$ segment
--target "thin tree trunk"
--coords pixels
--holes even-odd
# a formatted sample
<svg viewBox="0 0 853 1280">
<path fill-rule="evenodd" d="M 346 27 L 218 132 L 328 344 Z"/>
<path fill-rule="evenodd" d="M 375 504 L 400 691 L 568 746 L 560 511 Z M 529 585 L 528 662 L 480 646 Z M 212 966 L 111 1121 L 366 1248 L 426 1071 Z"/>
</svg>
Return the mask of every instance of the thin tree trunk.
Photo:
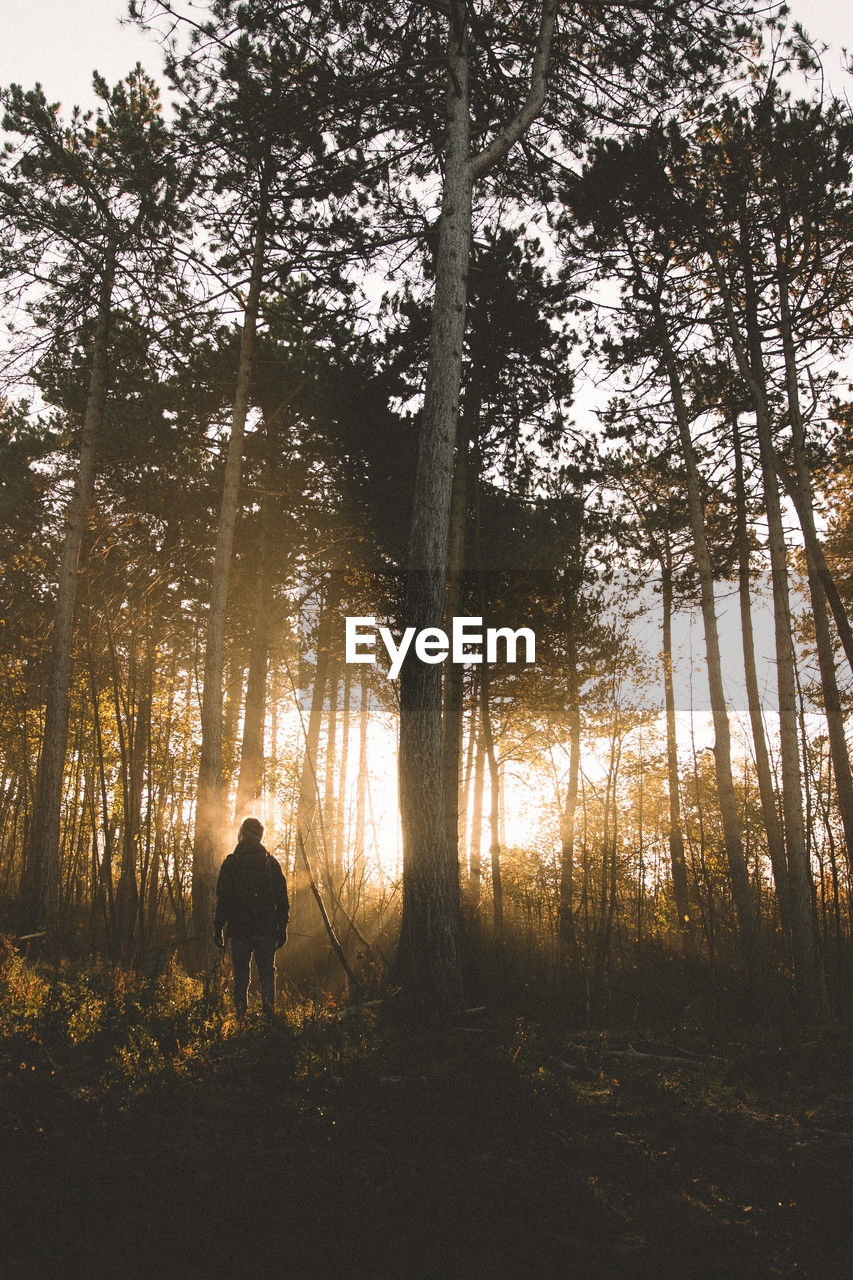
<svg viewBox="0 0 853 1280">
<path fill-rule="evenodd" d="M 475 760 L 473 785 L 474 791 L 470 843 L 470 872 L 468 898 L 471 907 L 475 912 L 480 906 L 482 871 L 481 865 L 482 851 L 482 828 L 485 773 L 485 745 L 480 714 L 478 705 L 474 710 L 475 722 L 480 726 L 477 736 L 477 747 Z"/>
<path fill-rule="evenodd" d="M 42 741 L 34 803 L 21 888 L 21 933 L 55 927 L 59 900 L 59 843 L 61 803 L 68 730 L 68 692 L 71 675 L 71 653 L 78 568 L 89 509 L 94 491 L 98 440 L 103 420 L 107 391 L 109 336 L 112 298 L 115 276 L 115 253 L 110 246 L 102 275 L 86 407 L 80 443 L 80 460 L 74 489 L 67 511 L 58 577 Z"/>
<path fill-rule="evenodd" d="M 359 749 L 356 794 L 356 812 L 354 852 L 350 881 L 352 897 L 351 904 L 354 909 L 358 890 L 364 875 L 366 810 L 367 764 L 367 735 L 369 716 L 369 688 L 367 680 L 367 667 L 363 665 L 360 686 L 359 735 Z"/>
<path fill-rule="evenodd" d="M 240 758 L 240 767 L 235 802 L 235 824 L 253 811 L 263 789 L 264 761 L 264 732 L 269 650 L 269 611 L 268 606 L 271 578 L 269 544 L 265 523 L 268 500 L 265 492 L 262 502 L 261 516 L 262 526 L 253 621 L 254 625 L 247 680 Z"/>
<path fill-rule="evenodd" d="M 756 910 L 753 901 L 743 846 L 732 772 L 730 728 L 723 684 L 712 567 L 705 530 L 699 470 L 690 430 L 690 422 L 678 372 L 675 355 L 660 308 L 656 306 L 657 325 L 668 374 L 684 462 L 693 550 L 700 582 L 709 689 L 715 736 L 714 752 L 717 784 L 729 873 L 738 920 L 742 950 L 749 971 L 754 975 L 763 972 L 765 966 Z"/>
<path fill-rule="evenodd" d="M 348 663 L 345 667 L 344 682 L 344 691 L 341 724 L 341 742 L 337 813 L 334 854 L 335 890 L 338 894 L 343 880 L 347 806 L 348 767 L 352 678 L 351 667 Z"/>
<path fill-rule="evenodd" d="M 685 951 L 690 956 L 695 955 L 695 934 L 690 915 L 688 885 L 681 808 L 673 671 L 672 638 L 673 588 L 673 568 L 669 539 L 667 534 L 661 563 L 662 583 L 662 657 L 664 680 L 669 805 L 670 822 L 669 841 L 671 873 L 679 931 Z"/>
<path fill-rule="evenodd" d="M 313 865 L 317 852 L 318 796 L 317 761 L 329 662 L 333 617 L 338 601 L 337 580 L 333 577 L 329 585 L 319 621 L 316 648 L 316 660 L 308 723 L 305 733 L 305 746 L 301 771 L 297 823 L 305 849 Z"/>
<path fill-rule="evenodd" d="M 561 841 L 558 925 L 559 954 L 561 961 L 575 956 L 576 943 L 573 900 L 574 886 L 575 831 L 580 772 L 581 721 L 579 693 L 577 683 L 576 646 L 573 631 L 569 639 L 569 697 L 571 701 L 569 724 L 569 772 L 565 801 L 561 808 Z"/>
<path fill-rule="evenodd" d="M 811 898 L 811 878 L 806 853 L 793 665 L 793 645 L 790 620 L 787 556 L 776 469 L 754 277 L 747 227 L 743 223 L 741 229 L 747 347 L 743 341 L 717 251 L 710 251 L 729 326 L 732 344 L 739 371 L 751 394 L 756 417 L 772 576 L 782 772 L 782 793 L 795 976 L 805 1008 L 823 1012 L 827 1009 L 826 989 L 817 944 Z"/>
<path fill-rule="evenodd" d="M 812 556 L 820 582 L 831 610 L 849 667 L 853 672 L 853 630 L 833 575 L 827 563 L 822 545 L 816 533 L 810 493 L 807 501 L 797 481 L 777 454 L 776 461 L 777 473 L 796 510 L 807 550 Z"/>
<path fill-rule="evenodd" d="M 503 896 L 501 874 L 501 847 L 499 821 L 500 778 L 489 701 L 490 682 L 488 675 L 488 665 L 484 662 L 481 673 L 480 687 L 483 739 L 489 768 L 490 786 L 490 861 L 492 884 L 494 934 L 497 957 L 499 961 L 503 959 L 504 934 Z"/>
<path fill-rule="evenodd" d="M 750 552 L 747 519 L 746 494 L 740 432 L 736 412 L 731 416 L 735 464 L 736 534 L 738 554 L 740 613 L 743 647 L 745 680 L 762 814 L 783 932 L 790 944 L 790 923 L 787 862 L 783 832 L 780 824 L 772 773 L 766 739 L 757 676 L 751 606 Z"/>
<path fill-rule="evenodd" d="M 459 814 L 461 825 L 459 830 L 460 846 L 460 860 L 461 874 L 468 874 L 468 862 L 469 838 L 468 820 L 469 800 L 474 764 L 474 753 L 478 712 L 476 704 L 476 687 L 474 687 L 475 701 L 469 716 L 468 743 L 460 791 Z"/>
<path fill-rule="evenodd" d="M 330 663 L 324 786 L 323 804 L 324 814 L 324 873 L 335 895 L 337 894 L 337 886 L 335 878 L 335 846 L 337 830 L 337 808 L 335 790 L 337 779 L 337 736 L 339 679 L 340 671 L 338 662 L 332 657 Z"/>
<path fill-rule="evenodd" d="M 853 780 L 847 748 L 844 721 L 824 592 L 815 551 L 817 539 L 814 517 L 811 478 L 807 460 L 805 434 L 799 396 L 797 361 L 790 311 L 787 279 L 777 243 L 777 255 L 780 308 L 780 323 L 786 371 L 786 386 L 797 486 L 801 500 L 797 508 L 804 534 L 808 581 L 830 748 L 836 781 L 836 791 L 847 848 L 853 851 Z"/>
<path fill-rule="evenodd" d="M 442 771 L 449 872 L 455 895 L 454 914 L 459 910 L 459 815 L 460 769 L 463 727 L 464 665 L 448 662 L 445 666 L 443 686 L 442 745 Z M 467 521 L 468 451 L 471 414 L 479 415 L 479 406 L 466 404 L 457 450 L 451 503 L 445 614 L 445 629 L 450 634 L 453 618 L 464 614 L 465 585 L 464 576 L 464 558 Z M 479 385 L 479 379 L 475 377 L 474 386 Z"/>
<path fill-rule="evenodd" d="M 201 753 L 197 789 L 192 874 L 192 906 L 198 958 L 203 962 L 211 954 L 213 943 L 212 924 L 214 910 L 216 877 L 226 835 L 222 767 L 222 695 L 226 610 L 241 478 L 245 424 L 248 412 L 256 332 L 263 282 L 266 233 L 266 206 L 262 197 L 254 239 L 252 267 L 243 322 L 236 387 L 218 523 L 207 625 L 201 717 Z"/>
</svg>

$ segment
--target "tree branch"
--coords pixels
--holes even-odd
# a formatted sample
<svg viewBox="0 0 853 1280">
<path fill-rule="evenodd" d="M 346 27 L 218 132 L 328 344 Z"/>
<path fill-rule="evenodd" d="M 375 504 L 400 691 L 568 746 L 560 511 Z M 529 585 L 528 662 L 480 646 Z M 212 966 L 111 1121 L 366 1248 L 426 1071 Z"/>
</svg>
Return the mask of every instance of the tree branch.
<svg viewBox="0 0 853 1280">
<path fill-rule="evenodd" d="M 476 181 L 495 168 L 506 156 L 512 147 L 526 131 L 539 114 L 544 103 L 559 0 L 543 0 L 543 6 L 538 39 L 531 70 L 530 88 L 526 101 L 516 115 L 493 140 L 470 161 L 472 179 Z"/>
</svg>

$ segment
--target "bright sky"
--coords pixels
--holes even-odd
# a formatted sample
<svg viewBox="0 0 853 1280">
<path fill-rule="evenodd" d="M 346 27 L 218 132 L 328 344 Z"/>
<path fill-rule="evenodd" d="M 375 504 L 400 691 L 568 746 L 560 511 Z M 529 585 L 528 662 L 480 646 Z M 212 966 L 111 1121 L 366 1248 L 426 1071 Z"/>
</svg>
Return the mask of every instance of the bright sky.
<svg viewBox="0 0 853 1280">
<path fill-rule="evenodd" d="M 91 82 L 92 71 L 97 68 L 111 85 L 124 77 L 138 61 L 158 80 L 161 67 L 160 50 L 154 42 L 133 28 L 118 25 L 128 6 L 122 0 L 2 0 L 0 7 L 0 84 L 6 85 L 15 80 L 27 89 L 40 80 L 48 98 L 69 108 L 76 104 L 92 106 Z"/>
<path fill-rule="evenodd" d="M 130 27 L 121 28 L 118 21 L 126 12 L 125 0 L 2 0 L 0 15 L 0 86 L 15 81 L 29 88 L 40 79 L 49 99 L 61 101 L 65 107 L 91 104 L 91 73 L 96 67 L 111 84 L 125 76 L 139 60 L 158 79 L 161 63 L 160 51 L 156 44 Z M 792 12 L 814 36 L 837 46 L 853 44 L 853 13 L 849 0 L 789 0 Z M 828 69 L 833 81 L 837 61 L 829 60 Z"/>
</svg>

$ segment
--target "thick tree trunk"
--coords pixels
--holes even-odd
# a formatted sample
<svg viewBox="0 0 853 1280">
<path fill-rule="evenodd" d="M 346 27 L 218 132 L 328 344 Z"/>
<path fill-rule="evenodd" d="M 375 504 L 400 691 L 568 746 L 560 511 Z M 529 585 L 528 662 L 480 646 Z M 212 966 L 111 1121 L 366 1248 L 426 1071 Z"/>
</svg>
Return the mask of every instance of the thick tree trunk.
<svg viewBox="0 0 853 1280">
<path fill-rule="evenodd" d="M 676 359 L 663 317 L 658 309 L 656 317 L 659 335 L 667 369 L 684 462 L 693 550 L 700 583 L 709 689 L 715 737 L 714 755 L 717 785 L 729 873 L 738 921 L 743 955 L 751 974 L 763 973 L 765 965 L 757 915 L 752 896 L 742 839 L 731 761 L 731 737 L 723 683 L 712 566 L 705 531 L 699 470 L 690 431 L 690 422 L 678 372 Z"/>
<path fill-rule="evenodd" d="M 685 951 L 689 955 L 695 954 L 695 931 L 690 917 L 688 883 L 685 856 L 680 791 L 673 672 L 672 638 L 673 586 L 673 570 L 668 536 L 661 565 L 662 581 L 662 657 L 664 680 L 669 808 L 670 820 L 669 843 L 672 880 L 679 929 Z"/>
<path fill-rule="evenodd" d="M 735 465 L 736 532 L 738 555 L 740 613 L 744 659 L 745 680 L 761 807 L 783 932 L 790 943 L 790 923 L 787 862 L 784 839 L 777 808 L 776 797 L 764 726 L 757 675 L 751 605 L 750 551 L 747 520 L 746 495 L 740 432 L 735 413 L 732 424 Z"/>
<path fill-rule="evenodd" d="M 69 504 L 60 559 L 43 730 L 34 805 L 21 888 L 21 933 L 55 927 L 59 897 L 59 844 L 62 791 L 68 732 L 68 694 L 71 672 L 71 653 L 78 568 L 87 516 L 94 490 L 98 439 L 102 425 L 107 391 L 109 335 L 116 260 L 110 249 L 102 277 L 85 414 L 80 444 L 80 459 L 74 490 Z"/>
<path fill-rule="evenodd" d="M 474 181 L 500 164 L 542 109 L 558 0 L 544 0 L 539 37 L 531 66 L 530 92 L 519 112 L 476 157 L 470 157 L 469 76 L 467 10 L 464 0 L 449 0 L 449 35 L 447 55 L 447 122 L 442 199 L 430 349 L 413 508 L 404 621 L 418 630 L 442 625 L 455 438 L 460 394 Z M 441 764 L 441 668 L 410 658 L 402 667 L 400 703 L 400 796 L 404 844 L 403 907 L 397 962 L 397 979 L 412 992 L 431 1002 L 454 1003 L 462 996 L 458 949 L 458 891 L 448 861 Z"/>
<path fill-rule="evenodd" d="M 448 52 L 447 139 L 429 367 L 421 431 L 408 566 L 405 624 L 419 630 L 442 625 L 444 592 L 455 439 L 461 381 L 472 210 L 472 178 L 469 151 L 468 47 L 464 6 L 451 0 L 453 13 Z M 455 1003 L 462 995 L 458 951 L 458 891 L 448 861 L 441 763 L 441 667 L 422 663 L 412 656 L 402 665 L 400 697 L 400 793 L 404 843 L 402 921 L 396 973 L 401 984 L 431 1001 Z"/>
<path fill-rule="evenodd" d="M 219 516 L 207 624 L 201 718 L 201 755 L 197 787 L 192 874 L 192 898 L 193 924 L 199 960 L 203 962 L 211 953 L 216 878 L 226 836 L 222 770 L 222 693 L 226 610 L 241 478 L 245 424 L 248 412 L 256 332 L 263 281 L 267 213 L 262 203 L 255 232 L 252 267 L 243 322 L 237 378 Z"/>
</svg>

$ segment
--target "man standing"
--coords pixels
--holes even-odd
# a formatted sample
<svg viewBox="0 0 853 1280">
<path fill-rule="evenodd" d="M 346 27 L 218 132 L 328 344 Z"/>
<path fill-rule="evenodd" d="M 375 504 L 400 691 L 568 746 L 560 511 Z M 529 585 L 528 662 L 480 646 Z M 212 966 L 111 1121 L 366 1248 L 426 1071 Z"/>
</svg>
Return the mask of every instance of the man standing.
<svg viewBox="0 0 853 1280">
<path fill-rule="evenodd" d="M 224 948 L 226 935 L 230 937 L 234 982 L 234 1002 L 238 1017 L 243 1018 L 247 1009 L 251 959 L 254 954 L 259 976 L 263 1010 L 272 1014 L 275 1004 L 275 952 L 286 940 L 289 905 L 286 881 L 278 861 L 261 844 L 264 828 L 258 819 L 249 816 L 241 825 L 235 850 L 223 862 L 217 882 L 217 901 L 214 924 L 216 947 Z"/>
</svg>

